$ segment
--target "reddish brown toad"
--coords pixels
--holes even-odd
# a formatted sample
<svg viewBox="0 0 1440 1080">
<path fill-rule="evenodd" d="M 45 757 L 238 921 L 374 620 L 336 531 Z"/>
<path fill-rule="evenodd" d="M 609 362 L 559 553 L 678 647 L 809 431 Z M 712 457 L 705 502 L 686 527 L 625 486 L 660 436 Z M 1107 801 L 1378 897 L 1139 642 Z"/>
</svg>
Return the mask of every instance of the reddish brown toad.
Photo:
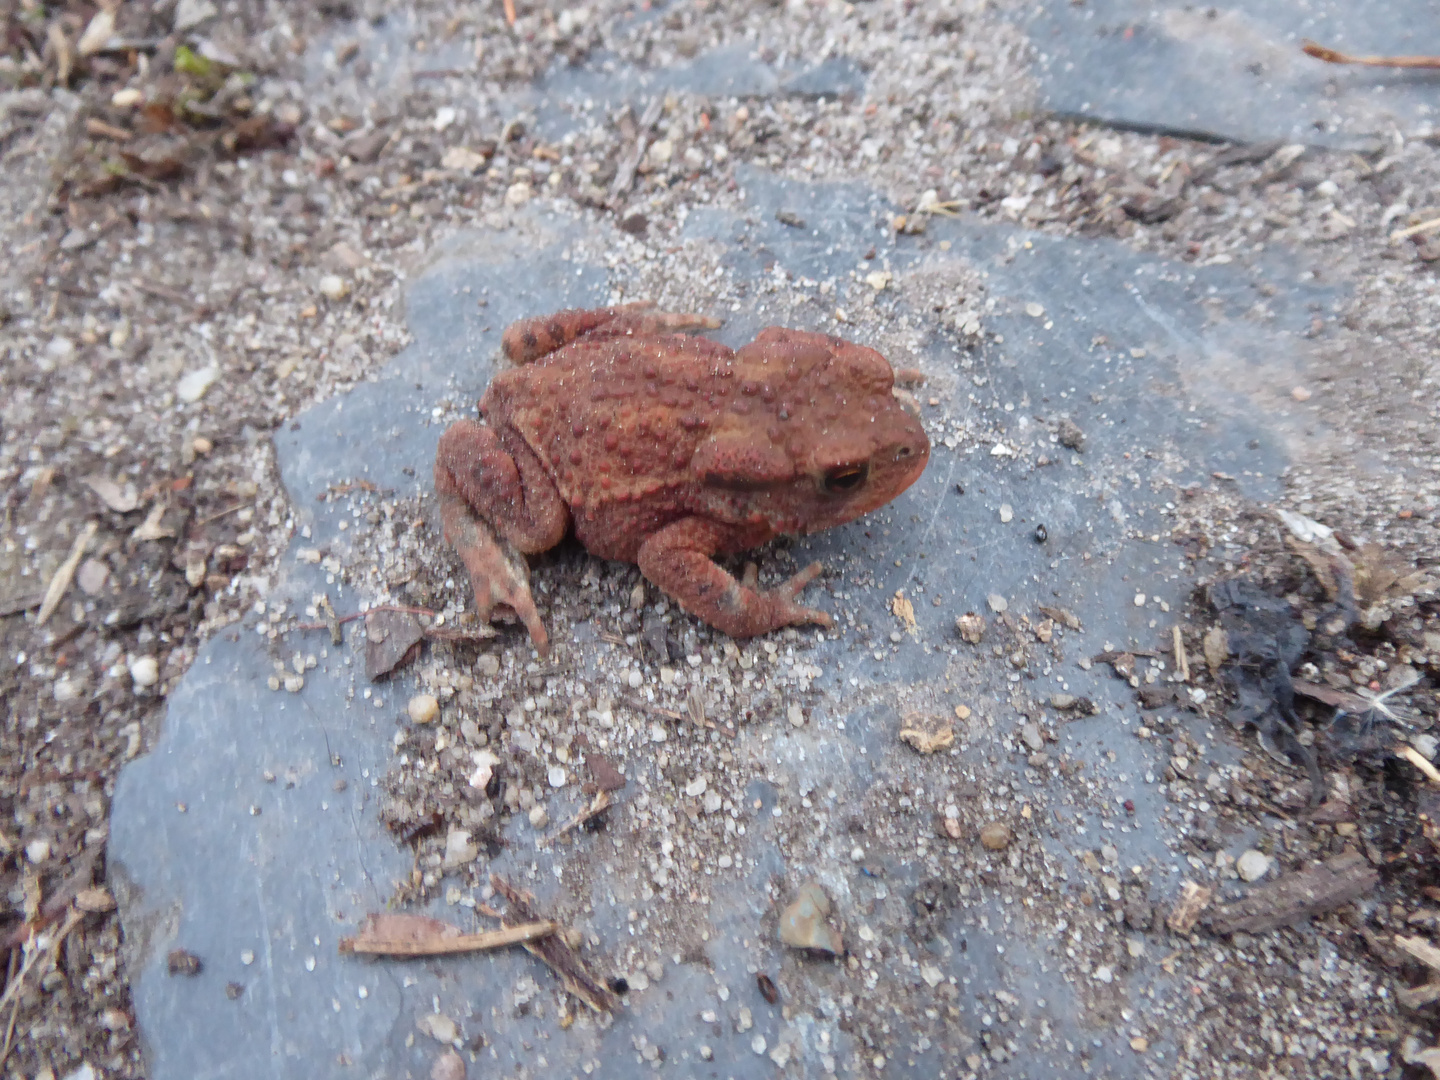
<svg viewBox="0 0 1440 1080">
<path fill-rule="evenodd" d="M 461 555 L 474 585 L 478 615 L 487 620 L 498 604 L 514 609 L 543 653 L 549 640 L 531 596 L 524 556 L 558 545 L 570 527 L 589 551 L 603 558 L 636 562 L 645 576 L 689 612 L 740 639 L 798 623 L 832 624 L 829 614 L 797 604 L 796 595 L 822 571 L 818 561 L 771 591 L 758 591 L 752 565 L 740 582 L 711 560 L 714 555 L 754 548 L 779 534 L 802 535 L 847 522 L 894 499 L 917 479 L 928 461 L 929 443 L 914 408 L 893 394 L 894 372 L 881 354 L 835 337 L 773 327 L 739 350 L 679 332 L 720 325 L 714 319 L 649 311 L 645 305 L 565 312 L 513 324 L 503 334 L 504 353 L 519 366 L 497 374 L 478 405 L 483 421 L 459 420 L 442 435 L 434 469 L 445 535 Z"/>
</svg>

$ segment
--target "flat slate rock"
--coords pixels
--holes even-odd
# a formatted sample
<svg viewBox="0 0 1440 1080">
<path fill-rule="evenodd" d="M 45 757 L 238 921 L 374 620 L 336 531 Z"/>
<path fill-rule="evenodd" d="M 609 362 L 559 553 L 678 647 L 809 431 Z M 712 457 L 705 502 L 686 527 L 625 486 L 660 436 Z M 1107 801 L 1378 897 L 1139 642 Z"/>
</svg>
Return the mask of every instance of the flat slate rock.
<svg viewBox="0 0 1440 1080">
<path fill-rule="evenodd" d="M 1430 133 L 1440 119 L 1440 71 L 1405 71 L 1330 65 L 1301 53 L 1303 38 L 1352 55 L 1440 54 L 1440 7 L 1426 0 L 1244 0 L 1225 3 L 1153 3 L 1147 0 L 1045 0 L 1026 27 L 1037 52 L 1036 71 L 1047 107 L 1056 112 L 1125 128 L 1239 142 L 1287 141 L 1341 147 L 1368 147 L 1389 139 L 1394 129 L 1411 137 Z"/>
<path fill-rule="evenodd" d="M 207 643 L 173 695 L 155 749 L 124 768 L 115 793 L 109 857 L 132 959 L 134 1003 L 152 1077 L 425 1078 L 439 1046 L 414 1027 L 436 1004 L 471 1037 L 484 1033 L 469 1075 L 635 1077 L 643 1038 L 686 1075 L 768 1079 L 776 1065 L 753 1046 L 787 1046 L 795 1067 L 820 1076 L 825 1054 L 844 1064 L 864 1048 L 822 1003 L 788 1023 L 758 993 L 754 973 L 793 964 L 774 939 L 767 884 L 793 873 L 769 816 L 780 787 L 756 777 L 747 796 L 761 801 L 735 874 L 712 879 L 710 964 L 668 963 L 663 982 L 632 994 L 612 1024 L 558 1028 L 552 1011 L 515 1008 L 512 991 L 527 974 L 550 996 L 552 977 L 521 951 L 399 964 L 337 955 L 337 943 L 388 900 L 413 860 L 377 822 L 377 786 L 391 764 L 396 719 L 414 684 L 403 674 L 363 695 L 362 656 L 315 633 L 303 644 L 267 641 L 264 618 L 253 614 Z M 987 594 L 1004 594 L 1016 612 L 1049 603 L 1079 611 L 1087 627 L 1072 652 L 1099 651 L 1102 641 L 1153 640 L 1158 601 L 1181 605 L 1190 583 L 1182 572 L 1157 576 L 1155 559 L 1183 563 L 1160 521 L 1177 487 L 1226 475 L 1257 499 L 1275 495 L 1287 458 L 1286 429 L 1248 394 L 1260 358 L 1301 362 L 1310 305 L 1334 298 L 1278 268 L 1174 266 L 1108 242 L 1060 239 L 967 220 L 934 221 L 925 237 L 894 237 L 886 224 L 894 208 L 860 185 L 803 185 L 742 171 L 745 211 L 696 210 L 686 221 L 688 238 L 721 242 L 736 276 L 753 284 L 779 267 L 799 279 L 849 275 L 878 244 L 895 274 L 959 259 L 984 272 L 992 299 L 972 402 L 1007 445 L 1051 448 L 1057 461 L 1040 470 L 939 438 L 926 476 L 876 516 L 794 544 L 796 560 L 823 559 L 841 588 L 853 582 L 864 619 L 886 627 L 895 589 L 921 590 L 915 641 L 871 652 L 847 636 L 809 654 L 824 670 L 811 720 L 802 730 L 774 721 L 767 751 L 786 792 L 833 787 L 839 804 L 858 804 L 899 754 L 891 709 L 855 705 L 856 696 L 903 681 L 919 686 L 943 676 L 957 611 L 984 610 Z M 315 498 L 331 485 L 362 479 L 406 497 L 425 492 L 437 437 L 430 410 L 456 393 L 477 397 L 496 368 L 500 330 L 518 316 L 605 301 L 608 270 L 559 260 L 582 232 L 603 226 L 536 212 L 507 231 L 459 236 L 409 288 L 408 317 L 415 341 L 371 382 L 310 409 L 275 434 L 278 461 L 301 528 L 272 597 L 297 607 L 322 590 L 344 611 L 364 600 L 295 554 L 301 547 L 345 552 L 347 505 Z M 993 991 L 1017 995 L 1019 1050 L 991 1076 L 1071 1075 L 1077 1060 L 1064 1044 L 1084 1045 L 1096 1075 L 1140 1076 L 1145 1064 L 1115 1027 L 1085 1028 L 1079 986 L 1049 963 L 1046 936 L 992 894 L 942 917 L 927 962 L 967 985 L 955 1001 L 962 1018 L 933 1040 L 895 1017 L 889 1076 L 928 1077 L 972 1051 Z M 1157 748 L 1131 735 L 1137 708 L 1128 687 L 1097 669 L 1067 669 L 1070 691 L 1094 698 L 1103 712 L 1067 723 L 1103 775 L 1158 773 Z M 898 856 L 863 864 L 813 854 L 807 871 L 847 882 L 838 921 L 853 930 L 866 904 L 894 903 L 917 887 L 916 860 Z M 490 868 L 536 891 L 541 912 L 565 889 L 573 860 L 601 858 L 589 844 L 539 852 L 512 821 L 511 842 Z M 1123 864 L 1159 865 L 1157 889 L 1174 890 L 1163 793 L 1135 781 L 1136 813 L 1154 827 L 1106 831 Z M 585 926 L 597 968 L 633 940 L 625 909 L 595 894 Z M 265 682 L 297 647 L 318 655 L 300 693 L 271 692 Z M 716 335 L 735 346 L 769 318 L 753 288 Z M 1154 964 L 1109 988 L 1142 1012 L 1167 979 Z M 1088 436 L 1083 456 L 1054 448 L 1039 412 L 1069 414 Z M 959 374 L 960 353 L 938 336 L 921 345 L 920 367 Z M 165 957 L 179 947 L 203 958 L 198 977 L 168 976 Z M 1010 669 L 999 661 L 975 700 L 1007 700 Z M 1003 753 L 989 768 L 996 784 L 1022 780 L 1024 761 Z M 602 648 L 594 626 L 550 627 Z M 1266 282 L 1280 285 L 1262 320 L 1252 314 Z M 1063 841 L 1046 855 L 1084 873 Z M 1154 596 L 1144 609 L 1131 603 L 1140 578 Z M 464 909 L 437 904 L 431 913 L 458 922 Z M 738 1007 L 752 1009 L 754 1028 L 737 1031 Z M 782 209 L 807 221 L 802 229 L 776 220 Z M 1079 817 L 1097 836 L 1101 821 L 1087 809 Z M 697 1027 L 697 1016 L 713 1008 L 720 1021 Z M 817 306 L 812 325 L 835 329 Z M 655 764 L 629 759 L 632 776 Z M 526 648 L 512 632 L 501 647 Z"/>
</svg>

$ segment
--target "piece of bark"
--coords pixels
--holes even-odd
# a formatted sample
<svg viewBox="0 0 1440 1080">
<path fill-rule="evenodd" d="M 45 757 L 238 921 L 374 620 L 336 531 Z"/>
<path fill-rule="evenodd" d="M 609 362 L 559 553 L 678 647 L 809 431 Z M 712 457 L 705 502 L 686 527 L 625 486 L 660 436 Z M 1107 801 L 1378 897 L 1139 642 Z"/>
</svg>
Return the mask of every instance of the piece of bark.
<svg viewBox="0 0 1440 1080">
<path fill-rule="evenodd" d="M 526 950 L 546 963 L 561 980 L 566 990 L 597 1012 L 612 1012 L 617 1004 L 615 995 L 590 974 L 577 954 L 564 941 L 559 934 L 539 940 L 525 943 Z M 540 921 L 531 904 L 532 899 L 497 875 L 491 875 L 491 884 L 508 902 L 510 910 L 503 920 L 508 924 Z"/>
<path fill-rule="evenodd" d="M 1430 982 L 1417 987 L 1401 987 L 1396 990 L 1396 999 L 1401 1006 L 1408 1009 L 1416 1010 L 1440 1000 L 1440 982 Z"/>
<path fill-rule="evenodd" d="M 357 935 L 340 939 L 339 952 L 397 956 L 428 956 L 488 950 L 518 943 L 526 943 L 556 933 L 560 926 L 552 921 L 531 921 L 499 930 L 476 933 L 465 933 L 455 926 L 429 917 L 409 914 L 384 913 L 368 915 Z"/>
<path fill-rule="evenodd" d="M 1417 936 L 1411 937 L 1396 935 L 1394 939 L 1395 945 L 1414 958 L 1436 971 L 1440 971 L 1440 950 L 1423 939 Z"/>
<path fill-rule="evenodd" d="M 411 613 L 386 609 L 372 611 L 365 616 L 366 645 L 365 649 L 367 678 L 376 681 L 387 676 L 413 659 L 419 644 L 425 636 L 425 626 Z"/>
<path fill-rule="evenodd" d="M 1361 854 L 1349 852 L 1307 869 L 1286 874 L 1271 883 L 1256 889 L 1238 902 L 1220 907 L 1209 919 L 1211 929 L 1218 934 L 1227 935 L 1237 932 L 1260 933 L 1299 921 L 1332 909 L 1365 895 L 1378 885 L 1379 875 Z"/>
<path fill-rule="evenodd" d="M 1166 919 L 1167 926 L 1176 934 L 1188 934 L 1193 928 L 1201 913 L 1208 905 L 1213 895 L 1213 891 L 1188 880 L 1182 883 L 1180 896 Z"/>
</svg>

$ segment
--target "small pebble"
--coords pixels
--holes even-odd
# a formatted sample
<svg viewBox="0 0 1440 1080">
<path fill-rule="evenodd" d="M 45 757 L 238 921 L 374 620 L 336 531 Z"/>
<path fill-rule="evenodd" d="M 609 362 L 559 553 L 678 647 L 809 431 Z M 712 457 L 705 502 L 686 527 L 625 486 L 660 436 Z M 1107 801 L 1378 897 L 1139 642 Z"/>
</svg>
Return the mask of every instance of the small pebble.
<svg viewBox="0 0 1440 1080">
<path fill-rule="evenodd" d="M 248 966 L 252 965 L 255 959 L 255 953 L 251 950 L 243 950 L 240 955 L 240 959 L 243 965 Z"/>
<path fill-rule="evenodd" d="M 510 185 L 506 190 L 505 199 L 508 206 L 519 207 L 530 201 L 534 194 L 533 189 L 529 183 L 522 181 Z"/>
<path fill-rule="evenodd" d="M 430 694 L 417 694 L 408 701 L 407 712 L 412 722 L 422 724 L 432 723 L 439 715 L 439 703 L 436 697 Z"/>
<path fill-rule="evenodd" d="M 322 277 L 319 282 L 319 290 L 323 296 L 332 301 L 339 301 L 348 296 L 351 290 L 349 283 L 337 275 L 331 274 Z"/>
<path fill-rule="evenodd" d="M 455 1020 L 443 1014 L 429 1013 L 420 1017 L 416 1024 L 417 1029 L 426 1035 L 442 1043 L 452 1043 L 461 1036 L 459 1027 Z"/>
<path fill-rule="evenodd" d="M 631 668 L 627 676 L 627 682 L 630 688 L 635 689 L 639 689 L 643 683 L 643 673 L 637 668 Z"/>
<path fill-rule="evenodd" d="M 548 823 L 548 814 L 544 806 L 536 804 L 529 812 L 528 817 L 531 825 L 536 829 L 543 829 Z"/>
<path fill-rule="evenodd" d="M 466 1065 L 463 1058 L 452 1048 L 447 1050 L 436 1059 L 430 1071 L 430 1080 L 466 1080 Z"/>
<path fill-rule="evenodd" d="M 1033 318 L 1038 318 L 1043 317 L 1045 311 L 1044 307 L 1040 303 L 1032 301 L 1025 305 L 1025 311 L 1027 315 Z"/>
<path fill-rule="evenodd" d="M 805 722 L 804 714 L 801 706 L 795 702 L 787 706 L 787 718 L 790 724 L 795 727 L 802 727 Z"/>
<path fill-rule="evenodd" d="M 50 857 L 52 849 L 50 841 L 42 838 L 30 841 L 25 846 L 26 859 L 33 864 L 45 863 Z"/>
<path fill-rule="evenodd" d="M 487 653 L 481 655 L 476 662 L 476 668 L 479 673 L 488 677 L 498 676 L 500 669 L 500 662 L 498 657 L 493 654 Z"/>
<path fill-rule="evenodd" d="M 129 665 L 130 674 L 136 686 L 147 688 L 157 684 L 159 676 L 158 662 L 154 656 L 141 656 L 132 660 Z"/>
<path fill-rule="evenodd" d="M 177 382 L 175 392 L 178 399 L 184 403 L 195 403 L 201 400 L 211 386 L 220 377 L 220 368 L 214 364 L 186 374 Z"/>
<path fill-rule="evenodd" d="M 999 509 L 999 516 L 1002 523 L 1008 523 L 1012 521 L 1014 516 L 1013 508 L 1009 503 L 1003 503 Z"/>
<path fill-rule="evenodd" d="M 997 593 L 992 593 L 987 596 L 987 604 L 993 612 L 998 614 L 1007 611 L 1008 607 L 1008 603 L 1005 597 Z"/>
<path fill-rule="evenodd" d="M 547 779 L 550 787 L 556 789 L 563 788 L 568 782 L 568 778 L 567 773 L 564 767 L 559 765 L 553 765 L 548 768 Z"/>
<path fill-rule="evenodd" d="M 303 676 L 298 674 L 286 675 L 283 681 L 284 688 L 287 692 L 294 693 L 298 693 L 304 686 L 305 681 Z"/>
<path fill-rule="evenodd" d="M 841 954 L 844 950 L 842 937 L 825 921 L 831 909 L 829 898 L 818 883 L 811 882 L 798 889 L 795 898 L 781 913 L 779 924 L 779 937 L 782 943 L 794 948 L 810 949 L 835 955 Z"/>
<path fill-rule="evenodd" d="M 201 436 L 196 436 L 192 441 L 191 445 L 194 452 L 199 456 L 204 456 L 209 454 L 213 449 L 213 442 L 208 438 Z"/>
<path fill-rule="evenodd" d="M 991 822 L 980 829 L 979 838 L 982 846 L 991 851 L 1001 851 L 1007 848 L 1013 839 L 1013 831 L 1006 825 L 999 822 Z"/>
<path fill-rule="evenodd" d="M 129 108 L 139 104 L 143 98 L 143 93 L 137 88 L 127 87 L 116 91 L 111 98 L 111 104 L 118 108 Z"/>
<path fill-rule="evenodd" d="M 1135 607 L 1144 607 L 1147 601 L 1147 596 L 1143 593 L 1137 593 L 1134 597 L 1133 602 Z"/>
<path fill-rule="evenodd" d="M 1298 402 L 1303 402 L 1307 401 L 1312 397 L 1312 393 L 1308 388 L 1301 386 L 1296 386 L 1291 391 L 1292 398 Z"/>
<path fill-rule="evenodd" d="M 1270 868 L 1272 860 L 1260 851 L 1253 849 L 1246 849 L 1235 862 L 1236 870 L 1241 879 L 1247 882 L 1253 882 L 1264 876 Z"/>
</svg>

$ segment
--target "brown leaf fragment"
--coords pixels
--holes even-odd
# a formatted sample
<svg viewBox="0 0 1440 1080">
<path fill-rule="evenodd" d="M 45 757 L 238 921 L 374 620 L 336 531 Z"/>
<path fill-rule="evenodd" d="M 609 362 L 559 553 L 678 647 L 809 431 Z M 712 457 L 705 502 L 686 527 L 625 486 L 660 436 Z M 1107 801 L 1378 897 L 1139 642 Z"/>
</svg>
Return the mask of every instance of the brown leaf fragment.
<svg viewBox="0 0 1440 1080">
<path fill-rule="evenodd" d="M 585 756 L 585 764 L 594 779 L 594 785 L 598 791 L 609 792 L 621 790 L 626 784 L 626 779 L 609 759 L 599 753 L 590 753 Z"/>
<path fill-rule="evenodd" d="M 410 613 L 392 610 L 379 610 L 367 613 L 365 619 L 366 641 L 366 676 L 373 681 L 386 677 L 413 659 L 419 643 L 425 636 L 425 629 L 418 619 Z"/>
<path fill-rule="evenodd" d="M 468 933 L 440 920 L 413 914 L 383 913 L 368 915 L 357 935 L 340 939 L 339 948 L 340 953 L 359 953 L 398 956 L 425 956 L 489 950 L 517 943 L 527 943 L 555 933 L 559 928 L 557 922 L 532 920 L 498 930 Z"/>
<path fill-rule="evenodd" d="M 590 974 L 577 954 L 566 944 L 561 935 L 556 934 L 539 940 L 526 942 L 524 947 L 533 955 L 545 962 L 560 979 L 566 990 L 597 1012 L 612 1012 L 617 1004 L 614 994 Z M 510 913 L 504 917 L 506 923 L 540 921 L 532 906 L 532 899 L 497 875 L 491 875 L 491 884 L 510 906 Z"/>
<path fill-rule="evenodd" d="M 1182 883 L 1180 896 L 1166 919 L 1167 926 L 1176 934 L 1188 934 L 1193 928 L 1201 913 L 1210 903 L 1213 893 L 1210 889 L 1190 881 L 1186 881 Z"/>
<path fill-rule="evenodd" d="M 1211 930 L 1227 936 L 1236 932 L 1259 933 L 1288 925 L 1335 908 L 1367 894 L 1378 885 L 1379 875 L 1363 856 L 1354 852 L 1347 852 L 1308 869 L 1287 873 L 1270 883 L 1253 890 L 1241 900 L 1217 909 L 1210 919 Z"/>
<path fill-rule="evenodd" d="M 185 173 L 185 163 L 177 157 L 167 155 L 159 156 L 145 156 L 121 150 L 120 157 L 131 174 L 151 181 L 160 182 L 178 179 Z"/>
</svg>

